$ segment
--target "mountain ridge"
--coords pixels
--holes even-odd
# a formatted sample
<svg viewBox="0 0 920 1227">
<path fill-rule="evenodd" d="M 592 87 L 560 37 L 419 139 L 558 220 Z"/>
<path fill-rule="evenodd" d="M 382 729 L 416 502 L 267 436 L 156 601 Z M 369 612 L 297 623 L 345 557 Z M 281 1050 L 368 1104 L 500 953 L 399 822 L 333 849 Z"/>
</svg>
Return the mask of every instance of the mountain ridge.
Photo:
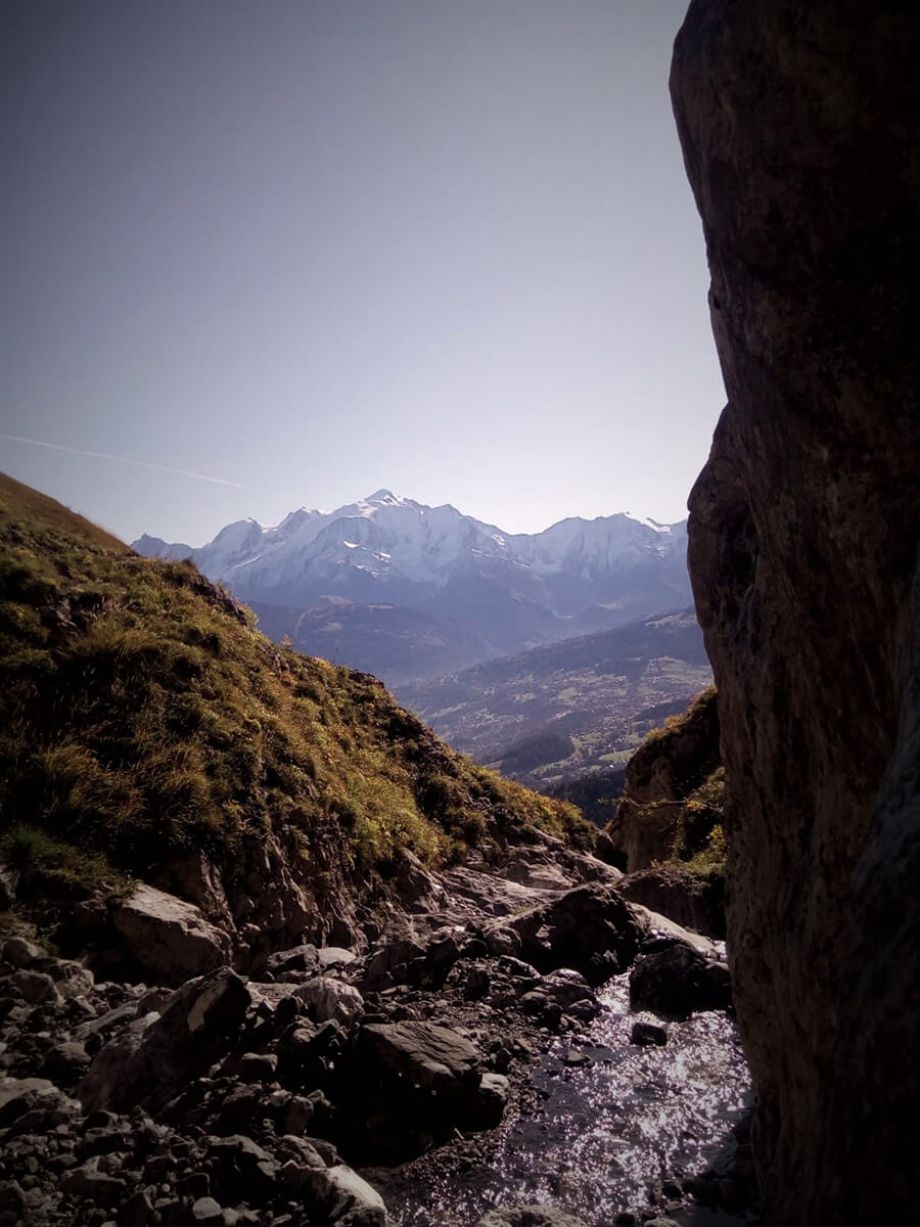
<svg viewBox="0 0 920 1227">
<path fill-rule="evenodd" d="M 205 575 L 228 586 L 238 597 L 259 606 L 290 611 L 286 622 L 275 612 L 268 618 L 280 638 L 287 634 L 301 651 L 323 656 L 330 642 L 348 644 L 341 663 L 360 664 L 392 684 L 418 676 L 433 676 L 489 659 L 618 625 L 661 610 L 688 604 L 690 597 L 685 558 L 686 525 L 641 521 L 623 513 L 591 519 L 569 517 L 536 534 L 511 534 L 444 504 L 433 507 L 382 490 L 329 512 L 301 507 L 270 527 L 246 518 L 227 525 L 207 544 L 198 548 L 145 535 L 133 543 L 140 554 L 170 559 L 191 558 Z M 382 650 L 377 656 L 362 639 L 335 639 L 342 608 L 329 621 L 301 616 L 335 597 L 363 607 L 361 621 L 367 623 L 366 606 L 389 606 L 373 630 Z M 466 655 L 437 660 L 412 633 L 420 611 L 432 620 L 423 633 L 466 644 Z M 414 612 L 401 618 L 392 610 Z"/>
</svg>

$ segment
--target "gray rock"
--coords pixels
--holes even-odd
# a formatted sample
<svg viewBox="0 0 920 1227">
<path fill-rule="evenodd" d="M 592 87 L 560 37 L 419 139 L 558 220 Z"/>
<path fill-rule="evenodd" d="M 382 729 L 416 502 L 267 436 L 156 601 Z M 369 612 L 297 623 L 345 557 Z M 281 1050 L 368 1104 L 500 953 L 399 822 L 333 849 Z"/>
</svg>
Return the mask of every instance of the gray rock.
<svg viewBox="0 0 920 1227">
<path fill-rule="evenodd" d="M 23 968 L 6 978 L 5 985 L 31 1004 L 60 1001 L 59 994 L 52 978 L 46 973 Z"/>
<path fill-rule="evenodd" d="M 2 959 L 16 968 L 28 967 L 34 962 L 45 957 L 45 951 L 39 946 L 21 937 L 9 937 L 3 942 L 2 951 Z"/>
<path fill-rule="evenodd" d="M 392 1024 L 380 1024 L 363 1027 L 359 1034 L 359 1046 L 365 1057 L 415 1086 L 443 1095 L 450 1095 L 458 1086 L 478 1082 L 478 1069 L 481 1056 L 471 1043 L 455 1031 L 423 1022 L 408 1021 Z"/>
<path fill-rule="evenodd" d="M 222 968 L 187 983 L 173 993 L 160 1015 L 151 1014 L 131 1024 L 99 1052 L 81 1085 L 80 1096 L 86 1108 L 113 1108 L 122 1110 L 141 1102 L 153 1103 L 192 1076 L 203 1071 L 226 1050 L 237 1034 L 252 998 L 242 980 L 229 968 Z"/>
<path fill-rule="evenodd" d="M 130 897 L 115 904 L 112 910 L 112 922 L 130 957 L 151 975 L 169 984 L 176 984 L 207 972 L 229 962 L 231 945 L 228 935 L 207 920 L 199 908 L 146 884 L 139 884 Z"/>
<path fill-rule="evenodd" d="M 341 1227 L 386 1227 L 387 1217 L 383 1200 L 378 1192 L 352 1169 L 344 1165 L 336 1165 L 329 1168 L 309 1169 L 307 1184 L 310 1196 L 330 1224 L 337 1224 Z"/>
<path fill-rule="evenodd" d="M 293 995 L 305 1004 L 311 1017 L 317 1022 L 336 1021 L 347 1029 L 359 1022 L 364 1012 L 364 1000 L 358 990 L 352 986 L 328 977 L 317 977 L 307 981 L 294 990 Z"/>
<path fill-rule="evenodd" d="M 212 1225 L 212 1227 L 222 1226 L 224 1222 L 223 1210 L 219 1203 L 212 1198 L 207 1196 L 196 1199 L 191 1208 L 191 1219 L 194 1224 Z"/>
</svg>

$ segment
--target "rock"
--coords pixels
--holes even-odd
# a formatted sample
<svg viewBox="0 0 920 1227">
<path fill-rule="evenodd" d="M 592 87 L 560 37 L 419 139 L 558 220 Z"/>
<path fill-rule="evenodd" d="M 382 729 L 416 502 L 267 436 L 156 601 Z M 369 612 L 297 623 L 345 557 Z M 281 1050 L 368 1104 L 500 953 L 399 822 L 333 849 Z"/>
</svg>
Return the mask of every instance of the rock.
<svg viewBox="0 0 920 1227">
<path fill-rule="evenodd" d="M 233 1135 L 225 1138 L 211 1139 L 208 1144 L 208 1155 L 215 1186 L 215 1193 L 225 1201 L 235 1201 L 244 1198 L 248 1201 L 260 1199 L 272 1190 L 279 1168 L 267 1151 L 245 1135 Z"/>
<path fill-rule="evenodd" d="M 15 972 L 5 979 L 5 986 L 31 1004 L 59 1001 L 60 997 L 53 979 L 46 973 L 24 968 Z"/>
<path fill-rule="evenodd" d="M 223 968 L 187 983 L 173 993 L 160 1015 L 151 1014 L 131 1024 L 98 1053 L 80 1087 L 80 1097 L 86 1109 L 113 1108 L 122 1110 L 141 1102 L 154 1102 L 195 1074 L 204 1070 L 221 1054 L 236 1035 L 252 999 L 242 980 L 230 968 Z"/>
<path fill-rule="evenodd" d="M 484 1058 L 467 1039 L 450 1029 L 427 1022 L 407 1021 L 395 1023 L 366 1025 L 360 1029 L 353 1058 L 343 1073 L 343 1098 L 339 1104 L 341 1119 L 352 1122 L 352 1148 L 364 1157 L 389 1161 L 404 1158 L 450 1136 L 455 1128 L 479 1129 L 492 1126 L 500 1117 L 507 1094 L 507 1082 L 500 1074 L 483 1074 Z"/>
<path fill-rule="evenodd" d="M 226 933 L 209 922 L 197 907 L 142 882 L 130 896 L 116 903 L 112 910 L 112 923 L 131 958 L 148 973 L 171 985 L 207 972 L 228 962 L 231 954 L 231 943 Z"/>
<path fill-rule="evenodd" d="M 522 956 L 540 970 L 546 972 L 561 968 L 572 968 L 581 973 L 590 984 L 598 984 L 627 968 L 637 953 L 642 929 L 629 906 L 616 891 L 613 885 L 591 884 L 570 890 L 551 902 L 529 910 L 507 924 L 521 938 Z"/>
<path fill-rule="evenodd" d="M 576 1218 L 557 1208 L 543 1205 L 530 1205 L 521 1207 L 500 1207 L 491 1211 L 478 1221 L 475 1227 L 587 1227 L 583 1220 Z"/>
<path fill-rule="evenodd" d="M 315 975 L 320 971 L 322 966 L 316 947 L 310 944 L 304 944 L 286 951 L 278 952 L 269 956 L 266 962 L 266 969 L 273 980 L 281 982 L 300 982 L 307 977 Z"/>
<path fill-rule="evenodd" d="M 70 1086 L 76 1083 L 86 1072 L 90 1064 L 90 1058 L 83 1044 L 76 1041 L 66 1041 L 53 1045 L 46 1053 L 39 1072 L 61 1085 Z"/>
<path fill-rule="evenodd" d="M 330 1224 L 338 1224 L 342 1227 L 386 1227 L 387 1218 L 384 1203 L 379 1193 L 368 1183 L 349 1167 L 340 1164 L 327 1168 L 309 1170 L 307 1184 L 310 1195 Z"/>
<path fill-rule="evenodd" d="M 599 1010 L 599 1004 L 594 993 L 583 976 L 578 972 L 568 968 L 561 968 L 541 978 L 539 982 L 539 992 L 555 1001 L 567 1012 L 576 1003 L 587 1002 Z"/>
<path fill-rule="evenodd" d="M 684 1020 L 697 1011 L 731 1008 L 731 986 L 728 971 L 723 965 L 707 960 L 696 950 L 682 943 L 672 942 L 663 949 L 641 957 L 631 971 L 629 980 L 630 1002 L 632 1010 L 648 1010 L 664 1018 Z"/>
<path fill-rule="evenodd" d="M 94 984 L 94 978 L 91 972 L 80 963 L 72 960 L 61 960 L 47 957 L 33 961 L 32 970 L 47 974 L 52 980 L 59 995 L 66 1000 L 79 996 L 83 996 L 92 991 Z"/>
<path fill-rule="evenodd" d="M 222 1206 L 211 1197 L 202 1197 L 195 1200 L 191 1208 L 191 1219 L 194 1224 L 214 1225 L 212 1227 L 222 1227 L 224 1220 Z"/>
<path fill-rule="evenodd" d="M 725 937 L 725 885 L 722 875 L 706 876 L 693 873 L 678 866 L 668 865 L 646 869 L 624 876 L 618 884 L 618 889 L 624 898 L 665 916 L 686 928 L 719 939 Z"/>
<path fill-rule="evenodd" d="M 364 1001 L 357 989 L 340 981 L 325 977 L 316 977 L 295 989 L 293 995 L 305 1003 L 312 1018 L 318 1022 L 337 1021 L 346 1029 L 359 1022 L 364 1012 Z"/>
<path fill-rule="evenodd" d="M 671 90 L 688 173 L 703 223 L 712 277 L 711 314 L 728 399 L 708 462 L 691 495 L 689 558 L 698 613 L 718 684 L 726 774 L 730 881 L 728 927 L 736 1005 L 758 1097 L 755 1145 L 767 1223 L 920 1222 L 920 1185 L 912 1140 L 920 1131 L 920 1064 L 915 1060 L 920 969 L 920 830 L 917 823 L 919 738 L 917 525 L 920 520 L 920 385 L 915 328 L 918 289 L 916 148 L 920 137 L 915 6 L 838 4 L 830 0 L 694 0 L 676 44 Z"/>
<path fill-rule="evenodd" d="M 91 1201 L 107 1204 L 117 1203 L 123 1196 L 127 1187 L 124 1180 L 99 1170 L 99 1162 L 97 1157 L 61 1176 L 60 1188 L 69 1195 L 85 1198 Z"/>
<path fill-rule="evenodd" d="M 2 951 L 2 960 L 16 968 L 24 968 L 45 957 L 45 951 L 39 946 L 21 937 L 9 937 L 3 942 Z"/>
<path fill-rule="evenodd" d="M 371 1025 L 363 1028 L 359 1034 L 359 1045 L 364 1053 L 370 1055 L 374 1062 L 416 1086 L 449 1097 L 458 1085 L 465 1085 L 477 1080 L 480 1055 L 470 1042 L 453 1030 L 428 1023 L 408 1021 L 392 1024 Z"/>
<path fill-rule="evenodd" d="M 0 910 L 8 910 L 14 907 L 16 900 L 16 894 L 19 881 L 19 874 L 8 864 L 0 862 Z"/>
<path fill-rule="evenodd" d="M 639 1046 L 663 1046 L 667 1044 L 668 1032 L 665 1027 L 655 1024 L 639 1020 L 633 1024 L 630 1034 L 630 1043 Z"/>
<path fill-rule="evenodd" d="M 352 966 L 357 960 L 357 955 L 351 950 L 336 946 L 326 946 L 317 949 L 317 957 L 320 970 L 322 974 L 337 969 L 342 969 Z"/>
<path fill-rule="evenodd" d="M 483 1074 L 480 1080 L 478 1118 L 483 1128 L 489 1128 L 497 1125 L 502 1118 L 510 1093 L 510 1084 L 507 1077 L 497 1072 L 488 1072 Z"/>
<path fill-rule="evenodd" d="M 245 1053 L 239 1059 L 236 1065 L 236 1072 L 238 1077 L 245 1082 L 268 1082 L 272 1081 L 276 1072 L 278 1061 L 277 1055 L 270 1053 Z"/>
</svg>

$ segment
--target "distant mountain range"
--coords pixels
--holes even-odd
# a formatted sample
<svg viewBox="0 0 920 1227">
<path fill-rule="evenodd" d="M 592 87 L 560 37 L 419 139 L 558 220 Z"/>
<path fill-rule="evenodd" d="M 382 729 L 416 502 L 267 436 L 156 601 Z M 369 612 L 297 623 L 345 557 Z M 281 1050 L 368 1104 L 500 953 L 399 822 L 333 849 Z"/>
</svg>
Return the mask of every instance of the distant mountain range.
<svg viewBox="0 0 920 1227">
<path fill-rule="evenodd" d="M 396 686 L 396 696 L 456 748 L 535 788 L 546 789 L 592 773 L 606 772 L 623 764 L 649 731 L 669 715 L 684 710 L 689 699 L 712 681 L 701 632 L 690 608 L 475 666 L 454 676 Z"/>
<path fill-rule="evenodd" d="M 690 596 L 686 565 L 686 522 L 669 525 L 619 514 L 588 520 L 570 517 L 537 534 L 510 534 L 463 514 L 450 505 L 432 507 L 382 491 L 327 513 L 302 507 L 271 528 L 249 519 L 226 525 L 208 545 L 197 548 L 144 535 L 133 546 L 141 554 L 175 559 L 192 558 L 207 577 L 221 581 L 255 608 L 264 629 L 274 638 L 289 636 L 299 650 L 372 672 L 395 684 L 409 679 L 441 675 L 481 661 L 625 623 L 662 610 L 688 604 Z"/>
</svg>

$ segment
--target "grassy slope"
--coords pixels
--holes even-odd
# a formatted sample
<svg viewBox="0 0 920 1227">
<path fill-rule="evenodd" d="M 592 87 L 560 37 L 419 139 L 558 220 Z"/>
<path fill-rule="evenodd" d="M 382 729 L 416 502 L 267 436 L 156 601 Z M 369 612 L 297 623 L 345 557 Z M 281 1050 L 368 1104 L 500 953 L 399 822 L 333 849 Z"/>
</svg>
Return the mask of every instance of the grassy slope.
<svg viewBox="0 0 920 1227">
<path fill-rule="evenodd" d="M 403 845 L 432 864 L 460 854 L 472 843 L 497 844 L 527 821 L 584 843 L 591 837 L 572 808 L 538 796 L 475 766 L 442 744 L 373 678 L 277 647 L 253 628 L 251 615 L 187 563 L 165 563 L 139 557 L 115 539 L 52 500 L 0 474 L 0 828 L 7 856 L 55 861 L 63 875 L 106 877 L 105 864 L 141 877 L 177 850 L 202 847 L 219 863 L 231 858 L 242 830 L 294 831 L 307 861 L 332 847 L 346 877 L 358 878 Z"/>
</svg>

